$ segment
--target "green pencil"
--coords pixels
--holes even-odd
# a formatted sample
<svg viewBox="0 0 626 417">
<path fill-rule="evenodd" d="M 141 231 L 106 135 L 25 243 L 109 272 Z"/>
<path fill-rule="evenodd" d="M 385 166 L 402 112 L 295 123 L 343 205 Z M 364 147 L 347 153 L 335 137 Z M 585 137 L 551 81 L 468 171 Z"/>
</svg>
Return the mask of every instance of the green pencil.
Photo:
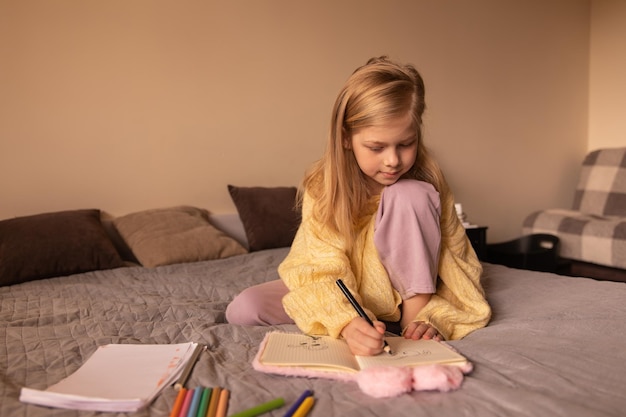
<svg viewBox="0 0 626 417">
<path fill-rule="evenodd" d="M 281 407 L 285 404 L 285 400 L 279 397 L 273 400 L 257 406 L 241 412 L 232 415 L 229 417 L 254 417 L 259 415 Z"/>
<path fill-rule="evenodd" d="M 212 388 L 204 388 L 203 390 L 197 415 L 199 417 L 205 417 L 207 412 L 209 401 L 209 399 L 211 395 Z"/>
</svg>

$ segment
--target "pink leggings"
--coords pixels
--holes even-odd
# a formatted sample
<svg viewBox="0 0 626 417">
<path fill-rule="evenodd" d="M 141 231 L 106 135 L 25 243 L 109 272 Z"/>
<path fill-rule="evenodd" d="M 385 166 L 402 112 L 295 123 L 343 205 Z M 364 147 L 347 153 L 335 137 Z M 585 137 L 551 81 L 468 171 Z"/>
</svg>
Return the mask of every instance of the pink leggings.
<svg viewBox="0 0 626 417">
<path fill-rule="evenodd" d="M 441 236 L 440 231 L 440 201 L 438 193 L 430 183 L 413 180 L 402 180 L 384 189 L 376 217 L 374 242 L 393 287 L 398 291 L 403 299 L 407 299 L 417 294 L 434 293 L 436 284 Z M 226 318 L 229 323 L 247 325 L 264 325 L 291 324 L 295 322 L 284 312 L 281 300 L 288 291 L 282 280 L 274 280 L 247 288 L 234 298 L 226 310 Z M 407 233 L 409 229 L 416 233 Z"/>
</svg>

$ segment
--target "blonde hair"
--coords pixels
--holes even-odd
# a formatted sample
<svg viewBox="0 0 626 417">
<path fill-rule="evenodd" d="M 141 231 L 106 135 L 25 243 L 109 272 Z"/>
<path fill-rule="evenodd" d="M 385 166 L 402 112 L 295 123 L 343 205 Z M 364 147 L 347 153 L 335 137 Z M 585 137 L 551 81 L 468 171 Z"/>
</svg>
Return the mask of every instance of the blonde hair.
<svg viewBox="0 0 626 417">
<path fill-rule="evenodd" d="M 390 120 L 410 114 L 412 118 L 418 143 L 416 160 L 413 166 L 403 177 L 417 179 L 431 183 L 438 190 L 445 186 L 445 182 L 437 164 L 429 155 L 423 143 L 422 118 L 425 108 L 425 91 L 423 79 L 413 66 L 396 64 L 383 55 L 382 57 L 373 58 L 353 72 L 338 95 L 333 108 L 330 130 L 326 150 L 321 159 L 314 163 L 304 179 L 300 191 L 300 201 L 304 192 L 308 192 L 316 201 L 314 212 L 315 219 L 346 238 L 349 246 L 354 239 L 354 230 L 360 216 L 372 200 L 373 196 L 369 194 L 365 176 L 361 171 L 350 147 L 346 146 L 354 131 L 362 128 L 382 125 Z"/>
</svg>

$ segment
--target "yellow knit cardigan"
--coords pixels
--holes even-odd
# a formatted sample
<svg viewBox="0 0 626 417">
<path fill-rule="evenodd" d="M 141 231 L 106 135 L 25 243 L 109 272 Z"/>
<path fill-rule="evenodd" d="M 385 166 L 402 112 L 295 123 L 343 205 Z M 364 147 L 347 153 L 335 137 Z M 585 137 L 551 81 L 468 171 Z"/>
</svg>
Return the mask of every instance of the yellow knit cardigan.
<svg viewBox="0 0 626 417">
<path fill-rule="evenodd" d="M 399 321 L 401 298 L 391 285 L 387 273 L 378 256 L 373 237 L 375 221 L 376 206 L 360 223 L 356 241 L 350 253 L 346 250 L 345 240 L 314 220 L 312 213 L 315 203 L 309 193 L 304 193 L 301 225 L 295 237 L 288 255 L 278 268 L 279 275 L 289 289 L 289 293 L 283 298 L 283 305 L 287 313 L 302 331 L 309 334 L 327 334 L 338 338 L 341 331 L 357 314 L 335 283 L 340 277 L 353 293 L 370 318 L 388 321 Z M 413 320 L 429 323 L 447 340 L 460 339 L 476 329 L 486 326 L 492 314 L 480 282 L 482 267 L 466 235 L 464 228 L 456 215 L 452 193 L 446 190 L 440 195 L 442 211 L 440 223 L 442 236 L 439 265 L 437 290 L 428 303 Z"/>
</svg>

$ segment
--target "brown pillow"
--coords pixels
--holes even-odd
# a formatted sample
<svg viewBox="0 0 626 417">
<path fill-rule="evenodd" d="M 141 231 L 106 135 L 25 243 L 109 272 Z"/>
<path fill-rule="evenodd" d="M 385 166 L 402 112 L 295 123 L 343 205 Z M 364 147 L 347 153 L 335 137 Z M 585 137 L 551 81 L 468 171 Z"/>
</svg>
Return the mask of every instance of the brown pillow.
<svg viewBox="0 0 626 417">
<path fill-rule="evenodd" d="M 145 267 L 153 267 L 178 263 L 218 259 L 246 253 L 246 249 L 232 238 L 210 224 L 208 220 L 208 211 L 199 208 L 184 206 L 147 210 L 130 214 L 114 219 L 114 225 L 139 262 Z"/>
<path fill-rule="evenodd" d="M 228 189 L 245 229 L 250 251 L 255 251 L 290 246 L 294 238 L 301 221 L 301 212 L 296 207 L 296 187 L 239 187 L 228 184 Z"/>
<path fill-rule="evenodd" d="M 139 262 L 134 255 L 124 240 L 119 233 L 113 222 L 114 222 L 115 217 L 108 213 L 101 211 L 101 222 L 108 236 L 122 259 L 129 266 L 134 266 L 139 265 Z"/>
<path fill-rule="evenodd" d="M 96 209 L 49 213 L 22 217 L 0 221 L 0 285 L 10 285 L 38 279 L 67 275 L 95 270 L 116 268 L 125 265 L 106 233 L 100 221 L 100 211 Z"/>
</svg>

